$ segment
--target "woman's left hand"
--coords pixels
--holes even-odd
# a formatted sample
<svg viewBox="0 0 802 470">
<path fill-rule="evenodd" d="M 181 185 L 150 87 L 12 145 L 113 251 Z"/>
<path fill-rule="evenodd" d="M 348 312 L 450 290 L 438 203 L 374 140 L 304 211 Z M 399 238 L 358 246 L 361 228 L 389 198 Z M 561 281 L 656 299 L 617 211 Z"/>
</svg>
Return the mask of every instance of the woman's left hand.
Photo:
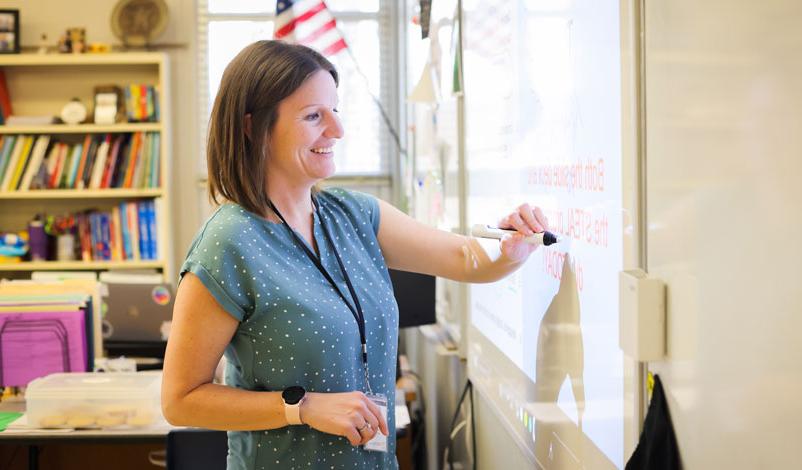
<svg viewBox="0 0 802 470">
<path fill-rule="evenodd" d="M 523 203 L 514 212 L 506 216 L 499 221 L 498 227 L 505 229 L 513 229 L 519 232 L 501 240 L 501 252 L 507 257 L 516 262 L 523 262 L 537 249 L 538 245 L 534 245 L 524 241 L 525 237 L 548 230 L 548 221 L 543 212 L 539 207 Z"/>
</svg>

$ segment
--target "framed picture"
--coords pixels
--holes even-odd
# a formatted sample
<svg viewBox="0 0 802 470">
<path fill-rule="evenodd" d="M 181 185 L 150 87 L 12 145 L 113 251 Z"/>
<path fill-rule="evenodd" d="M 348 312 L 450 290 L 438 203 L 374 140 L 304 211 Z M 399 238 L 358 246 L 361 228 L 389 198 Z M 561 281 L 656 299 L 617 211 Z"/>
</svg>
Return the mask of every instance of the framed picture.
<svg viewBox="0 0 802 470">
<path fill-rule="evenodd" d="M 20 35 L 19 10 L 4 9 L 0 9 L 0 53 L 7 54 L 20 52 Z"/>
</svg>

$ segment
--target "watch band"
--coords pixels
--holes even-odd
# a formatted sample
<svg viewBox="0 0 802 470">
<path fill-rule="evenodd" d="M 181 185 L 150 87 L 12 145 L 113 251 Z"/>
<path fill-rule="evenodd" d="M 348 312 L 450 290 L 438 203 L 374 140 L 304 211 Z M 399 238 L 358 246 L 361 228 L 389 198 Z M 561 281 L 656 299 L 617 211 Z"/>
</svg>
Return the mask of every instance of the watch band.
<svg viewBox="0 0 802 470">
<path fill-rule="evenodd" d="M 287 421 L 290 425 L 299 425 L 304 423 L 301 421 L 300 412 L 300 406 L 304 401 L 305 397 L 295 404 L 289 404 L 285 402 L 284 405 L 285 417 Z"/>
</svg>

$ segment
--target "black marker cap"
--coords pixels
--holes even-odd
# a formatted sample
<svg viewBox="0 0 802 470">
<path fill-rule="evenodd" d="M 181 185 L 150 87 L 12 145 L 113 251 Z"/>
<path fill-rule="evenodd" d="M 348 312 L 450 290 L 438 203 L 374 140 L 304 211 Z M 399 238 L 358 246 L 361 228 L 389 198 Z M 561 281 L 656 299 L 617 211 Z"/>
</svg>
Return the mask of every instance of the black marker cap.
<svg viewBox="0 0 802 470">
<path fill-rule="evenodd" d="M 552 233 L 548 231 L 544 231 L 543 234 L 543 245 L 548 246 L 554 244 L 558 242 L 557 237 Z"/>
</svg>

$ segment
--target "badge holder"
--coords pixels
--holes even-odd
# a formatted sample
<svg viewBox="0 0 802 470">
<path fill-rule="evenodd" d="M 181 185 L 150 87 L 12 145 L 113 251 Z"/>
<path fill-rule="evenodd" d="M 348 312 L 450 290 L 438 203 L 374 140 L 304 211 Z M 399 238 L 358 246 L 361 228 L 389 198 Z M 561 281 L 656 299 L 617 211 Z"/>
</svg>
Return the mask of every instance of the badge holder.
<svg viewBox="0 0 802 470">
<path fill-rule="evenodd" d="M 387 437 L 378 430 L 377 431 L 373 438 L 363 446 L 365 450 L 380 452 L 387 452 L 388 448 Z M 366 394 L 367 398 L 379 407 L 384 417 L 385 421 L 389 427 L 389 422 L 387 419 L 387 397 L 383 394 Z"/>
</svg>

